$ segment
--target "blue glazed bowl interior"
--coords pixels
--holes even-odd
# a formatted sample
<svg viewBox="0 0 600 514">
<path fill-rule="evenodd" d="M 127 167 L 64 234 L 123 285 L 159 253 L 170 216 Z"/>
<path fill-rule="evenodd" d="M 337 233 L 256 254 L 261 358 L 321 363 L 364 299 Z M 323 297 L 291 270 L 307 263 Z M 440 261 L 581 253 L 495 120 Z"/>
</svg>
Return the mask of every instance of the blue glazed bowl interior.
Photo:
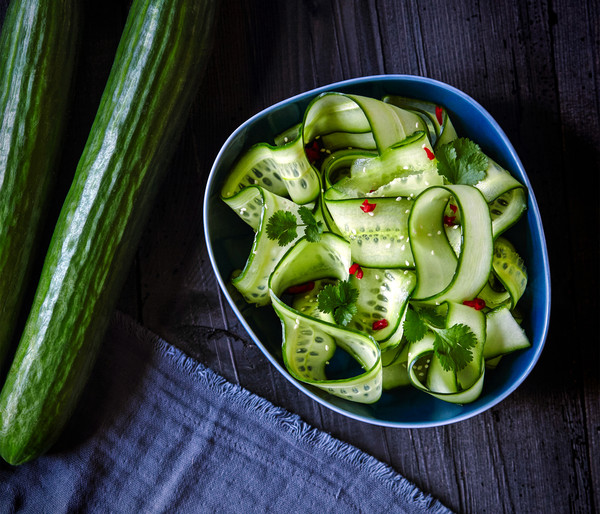
<svg viewBox="0 0 600 514">
<path fill-rule="evenodd" d="M 227 140 L 216 158 L 208 180 L 204 203 L 204 229 L 210 259 L 218 281 L 230 305 L 253 340 L 275 367 L 298 388 L 318 402 L 349 417 L 382 426 L 410 428 L 437 426 L 466 419 L 493 407 L 518 387 L 531 371 L 540 356 L 548 331 L 550 304 L 550 279 L 546 246 L 538 206 L 527 175 L 514 149 L 503 131 L 485 109 L 466 94 L 446 84 L 427 78 L 403 75 L 386 75 L 360 78 L 337 83 L 301 94 L 266 109 L 242 124 Z M 281 325 L 272 308 L 256 308 L 245 303 L 228 282 L 233 271 L 244 267 L 253 238 L 251 230 L 220 198 L 219 194 L 224 181 L 237 158 L 253 144 L 263 141 L 272 143 L 274 136 L 302 120 L 305 109 L 315 96 L 327 90 L 380 98 L 388 94 L 395 94 L 434 102 L 446 108 L 459 135 L 471 138 L 479 144 L 485 153 L 507 169 L 529 189 L 528 210 L 523 217 L 507 234 L 527 264 L 529 276 L 528 287 L 518 306 L 524 316 L 523 326 L 532 344 L 530 349 L 505 356 L 495 370 L 487 371 L 483 391 L 478 401 L 462 406 L 441 401 L 409 386 L 383 393 L 381 400 L 371 405 L 363 405 L 337 398 L 317 389 L 305 385 L 292 378 L 284 367 L 281 355 Z"/>
</svg>

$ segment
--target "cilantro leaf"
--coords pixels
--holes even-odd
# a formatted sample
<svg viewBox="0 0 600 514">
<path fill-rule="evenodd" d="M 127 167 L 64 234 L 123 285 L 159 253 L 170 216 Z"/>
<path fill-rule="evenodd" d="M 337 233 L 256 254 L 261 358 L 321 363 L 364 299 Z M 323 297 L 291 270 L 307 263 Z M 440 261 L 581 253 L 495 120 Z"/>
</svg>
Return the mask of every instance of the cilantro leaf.
<svg viewBox="0 0 600 514">
<path fill-rule="evenodd" d="M 419 314 L 421 317 L 428 325 L 438 327 L 443 327 L 445 324 L 445 317 L 437 313 L 433 310 L 419 310 Z"/>
<path fill-rule="evenodd" d="M 411 309 L 407 309 L 406 316 L 403 324 L 404 336 L 410 343 L 414 343 L 422 339 L 426 334 L 428 330 L 428 326 L 417 312 Z"/>
<path fill-rule="evenodd" d="M 315 217 L 309 209 L 304 206 L 300 207 L 298 212 L 305 227 L 305 234 L 307 239 L 311 242 L 316 242 L 320 241 L 320 237 L 324 229 L 322 221 L 317 221 Z"/>
<path fill-rule="evenodd" d="M 322 222 L 317 220 L 310 210 L 302 205 L 298 211 L 303 223 L 299 224 L 297 218 L 292 212 L 281 210 L 275 211 L 268 221 L 266 229 L 269 239 L 276 240 L 280 246 L 286 246 L 295 240 L 298 235 L 297 229 L 300 225 L 305 227 L 305 235 L 310 242 L 318 242 L 324 230 Z"/>
<path fill-rule="evenodd" d="M 437 355 L 444 370 L 449 371 L 458 371 L 464 368 L 474 358 L 470 348 L 476 346 L 476 338 L 467 325 L 457 324 L 445 329 L 438 329 L 434 330 L 435 336 L 433 347 Z"/>
<path fill-rule="evenodd" d="M 323 312 L 332 314 L 336 323 L 344 326 L 348 324 L 357 311 L 358 290 L 350 285 L 350 280 L 341 281 L 336 284 L 329 284 L 324 287 L 318 295 L 318 309 Z"/>
<path fill-rule="evenodd" d="M 403 325 L 404 331 L 404 336 L 409 343 L 414 343 L 421 340 L 431 329 L 434 335 L 433 348 L 444 370 L 449 371 L 459 371 L 474 359 L 471 348 L 475 346 L 477 341 L 472 331 L 465 324 L 456 324 L 448 328 L 439 328 L 443 323 L 443 318 L 437 314 L 424 310 L 418 312 L 409 308 Z"/>
<path fill-rule="evenodd" d="M 441 146 L 436 153 L 438 161 L 437 167 L 439 173 L 447 178 L 450 183 L 459 184 L 474 185 L 486 176 L 486 170 L 488 166 L 488 158 L 481 150 L 479 146 L 468 138 L 459 138 Z"/>
<path fill-rule="evenodd" d="M 297 219 L 295 215 L 288 211 L 278 210 L 269 218 L 266 229 L 269 239 L 276 240 L 280 246 L 285 246 L 293 241 L 297 236 Z"/>
</svg>

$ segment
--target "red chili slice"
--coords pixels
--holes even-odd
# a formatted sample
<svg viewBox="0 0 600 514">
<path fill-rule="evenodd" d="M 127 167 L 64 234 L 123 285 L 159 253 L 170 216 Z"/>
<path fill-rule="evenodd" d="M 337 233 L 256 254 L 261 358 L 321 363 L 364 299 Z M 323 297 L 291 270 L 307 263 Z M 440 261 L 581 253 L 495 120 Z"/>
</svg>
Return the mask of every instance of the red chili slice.
<svg viewBox="0 0 600 514">
<path fill-rule="evenodd" d="M 374 322 L 373 321 L 372 328 L 374 330 L 381 330 L 385 328 L 389 325 L 388 321 L 386 319 L 382 319 Z"/>
<path fill-rule="evenodd" d="M 440 125 L 442 125 L 443 121 L 443 108 L 439 106 L 436 106 L 435 111 L 436 117 L 439 124 Z"/>
<path fill-rule="evenodd" d="M 453 226 L 456 224 L 455 221 L 456 216 L 444 216 L 444 224 L 448 226 Z"/>
<path fill-rule="evenodd" d="M 296 294 L 305 293 L 312 290 L 315 286 L 315 281 L 311 281 L 306 283 L 292 286 L 287 289 L 287 293 L 292 294 Z"/>
<path fill-rule="evenodd" d="M 424 149 L 426 153 L 429 160 L 433 160 L 435 159 L 435 155 L 428 147 L 424 147 Z"/>
<path fill-rule="evenodd" d="M 449 207 L 452 211 L 454 213 L 456 213 L 458 209 L 458 207 L 456 205 L 452 204 L 450 204 Z"/>
<path fill-rule="evenodd" d="M 486 304 L 484 300 L 480 298 L 476 298 L 473 300 L 467 300 L 463 301 L 463 304 L 467 306 L 471 307 L 478 311 L 481 310 L 486 307 Z"/>
<path fill-rule="evenodd" d="M 313 163 L 317 161 L 320 157 L 320 148 L 318 143 L 315 139 L 312 144 L 306 146 L 305 148 L 305 152 L 309 162 Z"/>
<path fill-rule="evenodd" d="M 368 213 L 374 211 L 375 207 L 376 209 L 376 204 L 369 203 L 368 199 L 365 199 L 363 203 L 362 203 L 360 207 L 363 212 Z"/>
<path fill-rule="evenodd" d="M 356 278 L 361 279 L 363 278 L 364 274 L 363 270 L 362 269 L 359 264 L 355 263 L 353 263 L 349 269 L 349 273 L 356 276 Z"/>
</svg>

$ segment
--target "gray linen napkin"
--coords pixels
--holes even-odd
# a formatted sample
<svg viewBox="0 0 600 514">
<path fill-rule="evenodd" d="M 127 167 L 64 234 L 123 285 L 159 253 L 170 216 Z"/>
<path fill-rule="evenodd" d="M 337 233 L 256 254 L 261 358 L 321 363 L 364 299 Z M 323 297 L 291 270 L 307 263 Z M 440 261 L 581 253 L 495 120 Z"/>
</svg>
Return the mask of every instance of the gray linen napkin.
<svg viewBox="0 0 600 514">
<path fill-rule="evenodd" d="M 384 464 L 354 447 L 310 426 L 298 417 L 231 383 L 121 314 L 117 314 L 113 320 L 91 381 L 72 420 L 60 440 L 48 454 L 17 468 L 3 463 L 0 469 L 0 512 L 49 513 L 86 512 L 139 513 L 143 512 L 222 513 L 280 512 L 289 513 L 436 513 L 449 512 L 445 507 Z"/>
</svg>

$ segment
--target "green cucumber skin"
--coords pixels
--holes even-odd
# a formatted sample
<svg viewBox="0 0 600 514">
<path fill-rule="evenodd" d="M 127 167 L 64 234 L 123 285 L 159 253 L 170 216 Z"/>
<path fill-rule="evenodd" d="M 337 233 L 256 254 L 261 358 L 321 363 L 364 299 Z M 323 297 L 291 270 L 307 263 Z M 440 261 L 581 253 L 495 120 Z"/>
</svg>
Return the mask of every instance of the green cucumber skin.
<svg viewBox="0 0 600 514">
<path fill-rule="evenodd" d="M 30 314 L 12 366 L 0 397 L 0 456 L 13 465 L 24 463 L 46 452 L 58 437 L 73 411 L 89 376 L 156 194 L 196 93 L 209 52 L 216 2 L 193 0 L 134 0 L 99 109 L 54 232 Z"/>
<path fill-rule="evenodd" d="M 36 259 L 43 257 L 44 248 L 40 248 L 45 213 L 55 185 L 57 172 L 56 167 L 65 126 L 79 35 L 79 2 L 75 0 L 14 0 L 9 6 L 0 36 L 0 299 L 0 377 L 3 377 L 17 332 L 17 328 L 24 305 L 27 290 L 30 285 Z"/>
</svg>

